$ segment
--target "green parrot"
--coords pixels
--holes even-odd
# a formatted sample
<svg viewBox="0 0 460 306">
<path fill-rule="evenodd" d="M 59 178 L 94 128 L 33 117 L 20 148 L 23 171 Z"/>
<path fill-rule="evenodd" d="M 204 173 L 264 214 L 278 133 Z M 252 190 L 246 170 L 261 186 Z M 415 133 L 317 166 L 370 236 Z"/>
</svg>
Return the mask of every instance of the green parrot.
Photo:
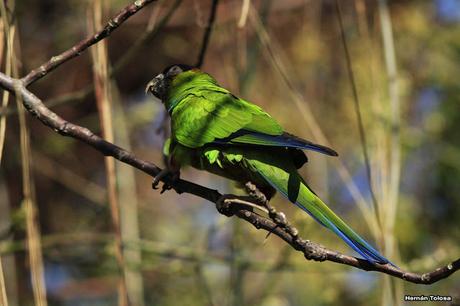
<svg viewBox="0 0 460 306">
<path fill-rule="evenodd" d="M 148 83 L 146 90 L 162 101 L 171 118 L 171 137 L 165 144 L 165 153 L 168 158 L 167 167 L 169 174 L 174 173 L 178 178 L 180 168 L 189 165 L 200 170 L 204 170 L 235 181 L 241 185 L 251 181 L 269 200 L 278 191 L 293 203 L 309 214 L 319 223 L 332 231 L 369 262 L 383 264 L 391 263 L 354 231 L 325 204 L 311 189 L 297 171 L 308 160 L 303 150 L 311 150 L 332 156 L 338 155 L 334 150 L 297 137 L 284 131 L 277 121 L 259 107 L 234 95 L 226 89 L 220 86 L 212 76 L 188 65 L 179 64 L 170 66 Z M 154 179 L 154 188 L 159 183 L 160 177 Z"/>
</svg>

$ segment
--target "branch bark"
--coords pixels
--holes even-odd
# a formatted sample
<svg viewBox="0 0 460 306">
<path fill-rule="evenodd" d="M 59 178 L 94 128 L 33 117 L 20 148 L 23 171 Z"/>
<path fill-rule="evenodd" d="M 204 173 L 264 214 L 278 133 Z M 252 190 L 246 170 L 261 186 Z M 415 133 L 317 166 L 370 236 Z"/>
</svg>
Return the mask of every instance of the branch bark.
<svg viewBox="0 0 460 306">
<path fill-rule="evenodd" d="M 123 22 L 138 11 L 155 0 L 139 0 L 132 4 L 127 6 L 108 22 L 104 29 L 80 42 L 71 48 L 57 56 L 52 58 L 38 68 L 31 71 L 28 75 L 21 79 L 14 79 L 0 72 L 0 87 L 14 94 L 19 94 L 24 106 L 29 113 L 44 124 L 64 136 L 72 137 L 92 147 L 105 156 L 111 156 L 120 161 L 140 170 L 154 178 L 162 169 L 148 161 L 143 160 L 137 157 L 132 153 L 118 146 L 103 139 L 86 128 L 67 121 L 52 111 L 43 104 L 42 100 L 29 91 L 26 87 L 41 78 L 67 61 L 77 56 L 90 46 L 105 38 Z M 336 252 L 309 240 L 305 240 L 298 236 L 298 232 L 290 226 L 285 218 L 279 218 L 280 214 L 272 210 L 273 219 L 271 219 L 254 212 L 250 206 L 234 203 L 229 206 L 224 214 L 228 216 L 236 216 L 248 222 L 258 229 L 262 229 L 281 238 L 293 248 L 303 254 L 307 260 L 322 261 L 329 261 L 353 267 L 361 270 L 381 272 L 412 283 L 423 284 L 432 284 L 451 275 L 460 269 L 460 258 L 446 265 L 431 272 L 422 274 L 407 272 L 390 265 L 373 264 L 361 259 Z M 231 195 L 223 195 L 217 191 L 195 183 L 180 179 L 176 181 L 170 181 L 166 176 L 162 181 L 171 186 L 178 194 L 187 193 L 203 198 L 219 206 L 224 198 L 238 198 Z M 258 205 L 258 201 L 254 201 L 254 205 Z"/>
</svg>

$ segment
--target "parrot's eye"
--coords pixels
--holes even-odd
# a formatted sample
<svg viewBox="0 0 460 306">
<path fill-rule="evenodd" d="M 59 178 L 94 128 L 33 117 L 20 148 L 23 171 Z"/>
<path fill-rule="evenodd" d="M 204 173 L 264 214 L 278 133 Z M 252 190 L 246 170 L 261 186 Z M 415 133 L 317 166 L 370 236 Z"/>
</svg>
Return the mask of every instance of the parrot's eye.
<svg viewBox="0 0 460 306">
<path fill-rule="evenodd" d="M 176 64 L 175 66 L 171 67 L 168 72 L 168 76 L 172 77 L 176 76 L 184 71 L 178 66 Z"/>
</svg>

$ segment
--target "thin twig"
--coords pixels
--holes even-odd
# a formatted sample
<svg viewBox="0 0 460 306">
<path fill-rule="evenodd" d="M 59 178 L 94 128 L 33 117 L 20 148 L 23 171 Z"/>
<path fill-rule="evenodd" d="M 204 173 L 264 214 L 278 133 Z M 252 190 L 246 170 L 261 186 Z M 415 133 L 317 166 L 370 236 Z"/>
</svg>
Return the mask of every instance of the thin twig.
<svg viewBox="0 0 460 306">
<path fill-rule="evenodd" d="M 211 11 L 209 17 L 203 37 L 201 46 L 197 61 L 195 65 L 195 67 L 200 68 L 202 67 L 207 49 L 212 31 L 216 14 L 217 8 L 217 7 L 219 0 L 212 0 Z"/>
<path fill-rule="evenodd" d="M 231 214 L 245 220 L 258 229 L 262 229 L 279 237 L 296 250 L 304 254 L 306 260 L 329 261 L 354 267 L 361 270 L 381 272 L 412 283 L 423 284 L 432 284 L 451 275 L 460 269 L 460 258 L 446 265 L 431 272 L 422 274 L 410 273 L 389 265 L 374 264 L 362 259 L 342 254 L 324 247 L 311 241 L 302 239 L 298 236 L 294 236 L 285 229 L 269 219 L 246 209 L 246 206 L 231 206 Z M 92 147 L 106 156 L 112 156 L 120 161 L 130 165 L 152 176 L 156 175 L 162 170 L 151 162 L 145 161 L 137 157 L 133 154 L 99 137 L 86 128 L 74 124 L 65 120 L 47 108 L 39 98 L 26 89 L 22 82 L 0 73 L 0 86 L 14 94 L 14 83 L 18 83 L 17 91 L 21 96 L 25 107 L 30 113 L 44 124 L 62 135 L 75 138 Z M 216 204 L 220 201 L 223 195 L 217 191 L 198 184 L 180 179 L 172 181 L 166 176 L 163 181 L 170 185 L 178 193 L 188 193 L 202 198 Z"/>
<path fill-rule="evenodd" d="M 245 205 L 252 208 L 260 210 L 263 212 L 268 214 L 269 213 L 267 209 L 261 206 L 245 200 L 238 198 L 232 198 L 234 199 L 229 199 L 225 200 L 226 203 L 237 204 Z"/>
</svg>

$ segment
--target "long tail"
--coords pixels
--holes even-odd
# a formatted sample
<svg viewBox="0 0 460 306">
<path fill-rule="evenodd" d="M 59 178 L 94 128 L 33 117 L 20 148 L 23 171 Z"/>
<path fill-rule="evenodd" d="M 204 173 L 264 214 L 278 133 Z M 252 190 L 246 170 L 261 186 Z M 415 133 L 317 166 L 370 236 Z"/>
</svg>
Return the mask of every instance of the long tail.
<svg viewBox="0 0 460 306">
<path fill-rule="evenodd" d="M 266 181 L 293 203 L 309 214 L 318 222 L 335 233 L 357 252 L 366 259 L 371 262 L 383 264 L 389 263 L 393 265 L 390 261 L 381 255 L 378 251 L 362 238 L 353 230 L 340 218 L 318 197 L 312 192 L 302 178 L 295 169 L 289 172 L 275 166 L 266 164 L 252 159 L 250 163 L 253 169 L 259 173 Z"/>
</svg>

